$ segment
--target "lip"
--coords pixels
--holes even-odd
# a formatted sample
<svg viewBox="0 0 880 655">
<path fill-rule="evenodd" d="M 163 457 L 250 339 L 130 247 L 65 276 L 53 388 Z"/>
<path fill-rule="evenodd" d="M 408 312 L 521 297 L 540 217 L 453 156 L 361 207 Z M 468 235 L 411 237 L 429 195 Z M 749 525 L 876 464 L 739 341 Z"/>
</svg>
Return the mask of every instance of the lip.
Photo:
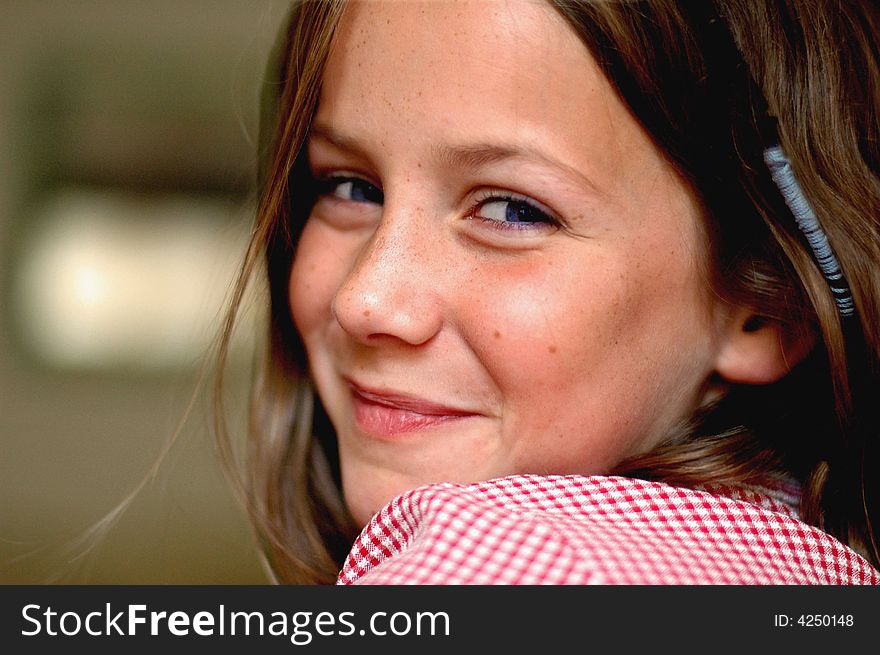
<svg viewBox="0 0 880 655">
<path fill-rule="evenodd" d="M 398 392 L 367 388 L 345 378 L 351 389 L 354 408 L 354 418 L 360 429 L 366 434 L 380 438 L 389 438 L 430 428 L 443 424 L 462 420 L 479 415 L 474 412 L 433 402 L 422 398 Z"/>
</svg>

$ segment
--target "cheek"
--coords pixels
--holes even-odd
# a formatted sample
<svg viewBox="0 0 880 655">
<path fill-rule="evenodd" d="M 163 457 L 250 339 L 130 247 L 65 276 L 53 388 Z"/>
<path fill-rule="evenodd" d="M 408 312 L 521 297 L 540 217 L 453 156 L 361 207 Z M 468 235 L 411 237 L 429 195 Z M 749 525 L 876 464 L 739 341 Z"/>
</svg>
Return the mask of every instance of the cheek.
<svg viewBox="0 0 880 655">
<path fill-rule="evenodd" d="M 565 371 L 582 378 L 584 359 L 613 345 L 621 323 L 622 307 L 632 307 L 635 287 L 630 287 L 623 276 L 615 275 L 612 267 L 599 254 L 592 258 L 592 265 L 585 265 L 582 257 L 565 255 L 481 271 L 479 288 L 473 288 L 464 306 L 473 328 L 467 331 L 480 335 L 473 346 L 488 367 L 539 379 L 556 377 Z"/>
<path fill-rule="evenodd" d="M 700 340 L 698 277 L 684 263 L 647 257 L 647 253 L 629 250 L 627 255 L 610 256 L 589 252 L 515 267 L 484 276 L 487 281 L 467 305 L 471 346 L 500 391 L 503 407 L 505 440 L 518 470 L 593 473 L 607 470 L 659 432 L 687 409 L 687 402 L 663 401 L 668 398 L 685 398 L 702 379 Z"/>
<path fill-rule="evenodd" d="M 347 257 L 344 243 L 338 243 L 331 230 L 319 222 L 310 220 L 306 224 L 299 239 L 289 281 L 289 299 L 293 319 L 308 348 L 310 344 L 310 336 L 327 323 L 331 316 L 333 299 L 347 271 Z"/>
<path fill-rule="evenodd" d="M 483 272 L 481 286 L 470 293 L 461 320 L 475 353 L 501 392 L 507 419 L 551 422 L 556 408 L 561 404 L 570 404 L 577 386 L 590 376 L 590 370 L 613 345 L 618 331 L 618 307 L 626 304 L 626 290 L 614 286 L 610 275 L 599 266 L 594 271 L 579 265 L 581 261 L 563 257 L 536 261 Z"/>
</svg>

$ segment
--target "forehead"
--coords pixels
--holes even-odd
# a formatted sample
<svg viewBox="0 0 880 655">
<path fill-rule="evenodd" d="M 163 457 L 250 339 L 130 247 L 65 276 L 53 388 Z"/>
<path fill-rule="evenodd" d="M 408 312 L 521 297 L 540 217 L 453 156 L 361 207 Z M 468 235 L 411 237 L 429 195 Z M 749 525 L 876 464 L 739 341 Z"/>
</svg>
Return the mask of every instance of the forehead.
<svg viewBox="0 0 880 655">
<path fill-rule="evenodd" d="M 373 74 L 391 62 L 400 80 L 410 84 L 423 81 L 420 75 L 430 68 L 437 75 L 461 75 L 491 64 L 501 72 L 509 66 L 517 66 L 516 72 L 530 71 L 539 77 L 542 73 L 533 66 L 561 57 L 573 64 L 572 49 L 581 50 L 575 36 L 551 6 L 542 0 L 449 0 L 443 1 L 355 0 L 347 4 L 339 30 L 339 47 L 349 56 L 364 56 L 377 62 L 377 49 L 387 51 L 388 57 L 374 67 L 367 66 L 360 73 Z"/>
<path fill-rule="evenodd" d="M 577 167 L 601 170 L 610 183 L 619 176 L 618 163 L 647 144 L 586 48 L 565 20 L 548 3 L 529 0 L 479 0 L 472 2 L 354 2 L 346 9 L 326 68 L 318 112 L 319 121 L 355 135 L 378 149 L 405 138 L 411 149 L 427 153 L 435 143 L 500 142 L 540 148 Z"/>
</svg>

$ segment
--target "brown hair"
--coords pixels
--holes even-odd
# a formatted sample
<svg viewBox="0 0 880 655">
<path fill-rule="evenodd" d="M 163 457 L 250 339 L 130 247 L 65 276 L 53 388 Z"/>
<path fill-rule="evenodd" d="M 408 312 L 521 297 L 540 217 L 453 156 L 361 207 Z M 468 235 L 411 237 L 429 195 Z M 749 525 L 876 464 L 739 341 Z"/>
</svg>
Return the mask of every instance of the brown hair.
<svg viewBox="0 0 880 655">
<path fill-rule="evenodd" d="M 719 402 L 703 409 L 656 449 L 620 463 L 614 473 L 690 486 L 712 484 L 764 484 L 776 477 L 796 477 L 803 485 L 801 516 L 866 555 L 876 565 L 880 559 L 872 525 L 880 507 L 880 490 L 866 473 L 879 462 L 877 440 L 880 418 L 874 406 L 880 381 L 880 238 L 880 125 L 880 12 L 869 3 L 796 0 L 642 1 L 556 0 L 553 4 L 585 43 L 638 121 L 704 205 L 713 252 L 712 286 L 724 299 L 751 307 L 762 321 L 775 321 L 792 339 L 816 331 L 820 344 L 778 384 L 732 387 Z M 246 468 L 237 479 L 262 540 L 267 561 L 278 581 L 301 583 L 332 583 L 357 531 L 341 497 L 335 434 L 309 382 L 305 352 L 292 322 L 286 291 L 295 245 L 310 208 L 310 182 L 302 149 L 318 99 L 322 72 L 344 4 L 334 1 L 296 3 L 279 49 L 278 77 L 268 85 L 262 134 L 261 196 L 253 235 L 221 339 L 216 399 L 222 405 L 222 363 L 245 290 L 262 262 L 268 274 L 271 315 L 265 355 L 253 386 Z M 761 108 L 765 105 L 778 120 L 778 136 L 841 264 L 852 291 L 858 317 L 842 321 L 825 279 L 762 162 Z M 217 428 L 223 454 L 235 471 L 233 452 L 219 406 Z M 745 58 L 718 47 L 731 33 Z"/>
</svg>

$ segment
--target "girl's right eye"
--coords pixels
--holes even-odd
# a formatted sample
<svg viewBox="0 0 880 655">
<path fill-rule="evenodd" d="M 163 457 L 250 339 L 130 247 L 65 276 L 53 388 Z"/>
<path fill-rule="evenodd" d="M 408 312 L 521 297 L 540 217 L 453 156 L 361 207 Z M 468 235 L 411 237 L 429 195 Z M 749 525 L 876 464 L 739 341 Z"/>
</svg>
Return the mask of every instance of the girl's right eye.
<svg viewBox="0 0 880 655">
<path fill-rule="evenodd" d="M 384 195 L 381 190 L 363 179 L 351 176 L 332 176 L 317 180 L 317 197 L 330 197 L 343 201 L 363 203 L 370 203 L 380 205 L 384 203 Z"/>
</svg>

